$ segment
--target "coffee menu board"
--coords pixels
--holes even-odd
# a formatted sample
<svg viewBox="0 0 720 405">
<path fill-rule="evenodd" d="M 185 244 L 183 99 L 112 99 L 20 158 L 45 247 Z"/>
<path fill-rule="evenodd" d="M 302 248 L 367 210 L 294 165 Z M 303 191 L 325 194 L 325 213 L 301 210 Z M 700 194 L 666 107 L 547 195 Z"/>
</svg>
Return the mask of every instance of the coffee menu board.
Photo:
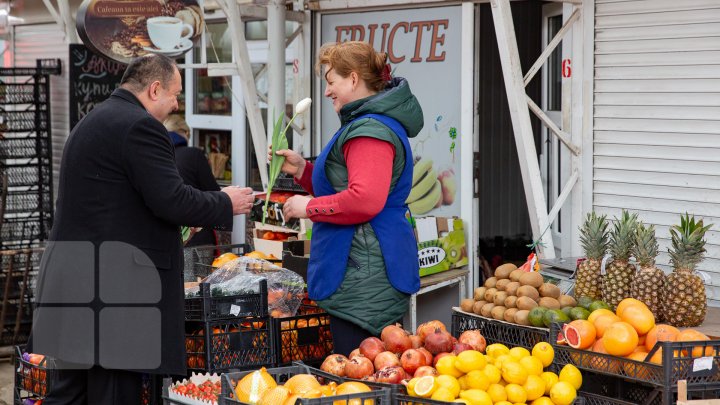
<svg viewBox="0 0 720 405">
<path fill-rule="evenodd" d="M 71 44 L 69 54 L 70 113 L 70 128 L 72 129 L 79 121 L 83 117 L 98 104 L 107 99 L 110 95 L 119 85 L 126 66 L 118 62 L 110 60 L 95 53 L 83 45 L 79 44 Z"/>
<path fill-rule="evenodd" d="M 94 51 L 116 61 L 127 64 L 134 58 L 151 53 L 162 54 L 176 59 L 192 48 L 193 44 L 200 36 L 204 29 L 204 16 L 197 0 L 84 0 L 77 12 L 77 30 L 85 45 Z"/>
</svg>

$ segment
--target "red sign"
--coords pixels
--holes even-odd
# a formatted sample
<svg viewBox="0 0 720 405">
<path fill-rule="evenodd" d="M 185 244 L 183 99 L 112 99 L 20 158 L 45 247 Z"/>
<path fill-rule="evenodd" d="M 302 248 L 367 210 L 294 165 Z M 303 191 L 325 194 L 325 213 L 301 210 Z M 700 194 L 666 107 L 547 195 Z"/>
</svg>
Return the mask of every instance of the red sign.
<svg viewBox="0 0 720 405">
<path fill-rule="evenodd" d="M 571 59 L 564 59 L 562 62 L 562 76 L 563 78 L 567 78 L 571 77 L 572 73 L 571 63 Z"/>
</svg>

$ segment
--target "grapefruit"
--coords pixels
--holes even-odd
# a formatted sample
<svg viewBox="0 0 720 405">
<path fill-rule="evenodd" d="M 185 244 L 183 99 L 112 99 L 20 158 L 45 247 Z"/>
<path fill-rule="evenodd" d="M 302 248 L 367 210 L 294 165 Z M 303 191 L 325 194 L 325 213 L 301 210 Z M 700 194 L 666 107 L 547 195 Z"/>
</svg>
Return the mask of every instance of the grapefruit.
<svg viewBox="0 0 720 405">
<path fill-rule="evenodd" d="M 595 323 L 595 320 L 599 317 L 603 315 L 615 315 L 615 313 L 614 313 L 608 309 L 597 309 L 599 310 L 592 311 L 588 317 L 587 320 L 591 322 L 591 323 Z"/>
<path fill-rule="evenodd" d="M 617 373 L 620 369 L 620 365 L 619 361 L 615 360 L 611 360 L 604 357 L 598 356 L 592 356 L 589 361 L 589 364 L 592 368 L 605 371 L 611 373 Z M 607 350 L 605 350 L 604 342 L 602 338 L 596 341 L 591 350 L 596 353 L 604 354 L 608 354 Z"/>
<path fill-rule="evenodd" d="M 638 334 L 634 327 L 628 323 L 624 322 L 615 322 L 608 327 L 603 335 L 604 347 L 609 354 L 623 357 L 631 354 L 638 345 Z"/>
<path fill-rule="evenodd" d="M 618 312 L 619 316 L 625 322 L 629 323 L 637 331 L 638 335 L 646 335 L 655 325 L 655 320 L 654 316 L 650 310 L 643 306 L 637 305 L 625 306 L 623 313 Z"/>
<path fill-rule="evenodd" d="M 670 325 L 662 324 L 658 324 L 650 330 L 646 336 L 644 346 L 648 352 L 655 346 L 656 342 L 661 341 L 675 341 L 680 331 L 676 328 Z"/>
<path fill-rule="evenodd" d="M 676 341 L 681 342 L 701 341 L 705 341 L 710 340 L 708 336 L 704 334 L 693 329 L 688 329 L 679 333 L 676 337 Z M 685 356 L 698 357 L 702 357 L 704 352 L 704 356 L 713 356 L 713 351 L 712 347 L 707 347 L 703 351 L 703 346 L 695 346 L 690 354 L 687 349 L 682 351 Z"/>
<path fill-rule="evenodd" d="M 592 322 L 596 329 L 596 334 L 598 338 L 602 338 L 604 335 L 606 330 L 613 324 L 617 322 L 621 321 L 621 319 L 612 313 L 610 314 L 601 315 L 593 320 L 588 322 Z"/>
<path fill-rule="evenodd" d="M 618 305 L 616 309 L 616 313 L 618 316 L 622 316 L 622 314 L 626 308 L 633 306 L 638 306 L 647 309 L 649 308 L 642 301 L 632 298 L 624 298 Z"/>
<path fill-rule="evenodd" d="M 628 361 L 623 363 L 623 369 L 628 376 L 635 377 L 642 377 L 646 376 L 648 371 L 647 367 L 637 364 L 634 362 Z M 631 353 L 631 354 L 625 358 L 639 362 L 644 362 L 646 357 L 648 353 L 640 351 Z"/>
<path fill-rule="evenodd" d="M 570 322 L 564 330 L 567 343 L 570 347 L 577 349 L 586 349 L 592 346 L 596 339 L 596 328 L 592 323 L 586 320 L 577 320 Z"/>
</svg>

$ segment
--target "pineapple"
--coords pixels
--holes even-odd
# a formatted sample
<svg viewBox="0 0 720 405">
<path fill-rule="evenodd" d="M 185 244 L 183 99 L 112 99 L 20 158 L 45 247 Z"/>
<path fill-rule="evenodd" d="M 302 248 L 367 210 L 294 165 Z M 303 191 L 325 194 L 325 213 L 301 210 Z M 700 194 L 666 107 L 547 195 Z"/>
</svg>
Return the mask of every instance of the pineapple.
<svg viewBox="0 0 720 405">
<path fill-rule="evenodd" d="M 596 300 L 601 298 L 600 284 L 601 280 L 601 274 L 600 272 L 601 262 L 606 252 L 608 244 L 608 223 L 605 215 L 597 216 L 594 212 L 590 212 L 580 230 L 580 241 L 585 252 L 586 260 L 580 263 L 576 272 L 575 297 L 588 297 Z"/>
<path fill-rule="evenodd" d="M 665 278 L 662 310 L 665 321 L 676 327 L 690 327 L 699 326 L 704 320 L 707 308 L 705 286 L 701 277 L 695 273 L 695 267 L 702 261 L 705 250 L 705 244 L 704 235 L 712 225 L 704 226 L 702 219 L 696 222 L 694 216 L 681 216 L 681 225 L 675 225 L 670 229 L 672 242 L 672 248 L 668 250 L 674 271 Z"/>
<path fill-rule="evenodd" d="M 603 277 L 602 284 L 602 293 L 603 299 L 614 311 L 619 303 L 625 298 L 630 297 L 630 289 L 631 283 L 635 275 L 635 266 L 628 263 L 635 241 L 635 234 L 637 226 L 637 214 L 631 214 L 626 210 L 622 210 L 621 216 L 618 220 L 616 216 L 610 236 L 609 251 L 612 256 L 612 260 L 607 267 L 606 273 Z"/>
<path fill-rule="evenodd" d="M 644 226 L 641 222 L 638 226 L 635 236 L 635 246 L 633 253 L 639 267 L 631 287 L 631 297 L 639 300 L 646 304 L 653 314 L 656 320 L 660 321 L 662 317 L 660 309 L 662 304 L 661 297 L 665 276 L 664 272 L 655 266 L 655 260 L 658 254 L 658 243 L 655 236 L 655 230 L 654 225 Z"/>
</svg>

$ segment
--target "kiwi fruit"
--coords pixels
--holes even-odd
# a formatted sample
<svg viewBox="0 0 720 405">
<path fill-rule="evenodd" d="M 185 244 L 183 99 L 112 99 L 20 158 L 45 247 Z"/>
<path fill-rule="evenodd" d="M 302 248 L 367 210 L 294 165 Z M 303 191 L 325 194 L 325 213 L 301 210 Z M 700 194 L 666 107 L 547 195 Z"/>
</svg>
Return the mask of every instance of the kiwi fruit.
<svg viewBox="0 0 720 405">
<path fill-rule="evenodd" d="M 503 320 L 506 309 L 504 306 L 494 306 L 491 311 L 491 315 L 493 319 L 499 320 Z"/>
<path fill-rule="evenodd" d="M 485 317 L 491 317 L 491 312 L 494 307 L 494 304 L 492 302 L 485 304 L 481 309 L 481 315 Z"/>
<path fill-rule="evenodd" d="M 560 290 L 556 285 L 549 283 L 544 283 L 538 290 L 542 298 L 543 297 L 550 297 L 555 299 L 559 298 L 561 294 Z"/>
<path fill-rule="evenodd" d="M 508 279 L 501 279 L 497 281 L 495 288 L 500 291 L 504 291 L 505 290 L 507 285 L 512 282 Z"/>
<path fill-rule="evenodd" d="M 549 297 L 542 297 L 538 302 L 539 306 L 544 307 L 550 309 L 560 309 L 561 307 L 559 302 L 555 298 Z"/>
<path fill-rule="evenodd" d="M 494 301 L 493 301 L 495 305 L 502 306 L 504 305 L 504 302 L 508 295 L 505 291 L 499 291 L 495 293 Z"/>
<path fill-rule="evenodd" d="M 517 289 L 517 294 L 515 294 L 519 297 L 528 297 L 534 300 L 535 301 L 537 301 L 540 297 L 538 292 L 534 287 L 527 285 L 523 285 Z"/>
<path fill-rule="evenodd" d="M 515 314 L 519 311 L 517 308 L 509 308 L 505 311 L 504 315 L 504 319 L 505 321 L 513 323 Z"/>
<path fill-rule="evenodd" d="M 511 282 L 506 286 L 505 291 L 511 296 L 516 296 L 517 294 L 517 290 L 520 286 L 519 282 L 515 281 Z"/>
<path fill-rule="evenodd" d="M 518 297 L 516 301 L 516 307 L 521 310 L 529 310 L 537 306 L 539 306 L 538 305 L 536 301 L 529 297 L 524 296 L 522 297 Z"/>
<path fill-rule="evenodd" d="M 485 293 L 484 298 L 485 301 L 491 302 L 495 301 L 494 300 L 495 293 L 498 291 L 494 288 L 488 288 Z"/>
<path fill-rule="evenodd" d="M 477 301 L 482 300 L 484 299 L 484 295 L 487 289 L 486 287 L 476 287 L 474 291 L 474 299 Z"/>
<path fill-rule="evenodd" d="M 529 311 L 527 310 L 518 310 L 514 316 L 514 322 L 520 325 L 529 326 L 530 324 L 528 319 Z"/>
<path fill-rule="evenodd" d="M 517 307 L 516 303 L 518 298 L 515 296 L 507 296 L 505 300 L 504 301 L 504 306 L 507 308 L 515 308 Z"/>
<path fill-rule="evenodd" d="M 573 307 L 577 306 L 577 302 L 574 297 L 573 297 L 566 295 L 560 295 L 558 299 L 560 306 L 564 308 L 565 307 Z"/>
<path fill-rule="evenodd" d="M 472 309 L 475 302 L 475 300 L 470 298 L 466 298 L 468 299 L 463 299 L 460 304 L 460 308 L 465 312 L 472 312 Z"/>
<path fill-rule="evenodd" d="M 519 281 L 521 276 L 526 273 L 524 271 L 520 269 L 516 269 L 511 272 L 509 277 L 511 281 L 515 281 L 517 282 Z"/>
<path fill-rule="evenodd" d="M 510 274 L 513 270 L 518 269 L 516 268 L 518 267 L 511 263 L 507 263 L 499 266 L 495 269 L 494 276 L 498 279 L 508 279 Z"/>
<path fill-rule="evenodd" d="M 494 288 L 496 284 L 497 280 L 497 278 L 495 277 L 490 277 L 485 281 L 484 286 L 488 288 Z"/>
<path fill-rule="evenodd" d="M 481 308 L 487 303 L 484 301 L 475 301 L 474 306 L 473 304 L 472 312 L 478 315 L 481 315 Z"/>
<path fill-rule="evenodd" d="M 526 272 L 521 276 L 519 280 L 520 284 L 524 286 L 527 285 L 531 286 L 535 288 L 538 288 L 542 286 L 544 282 L 542 275 L 537 272 Z"/>
</svg>

